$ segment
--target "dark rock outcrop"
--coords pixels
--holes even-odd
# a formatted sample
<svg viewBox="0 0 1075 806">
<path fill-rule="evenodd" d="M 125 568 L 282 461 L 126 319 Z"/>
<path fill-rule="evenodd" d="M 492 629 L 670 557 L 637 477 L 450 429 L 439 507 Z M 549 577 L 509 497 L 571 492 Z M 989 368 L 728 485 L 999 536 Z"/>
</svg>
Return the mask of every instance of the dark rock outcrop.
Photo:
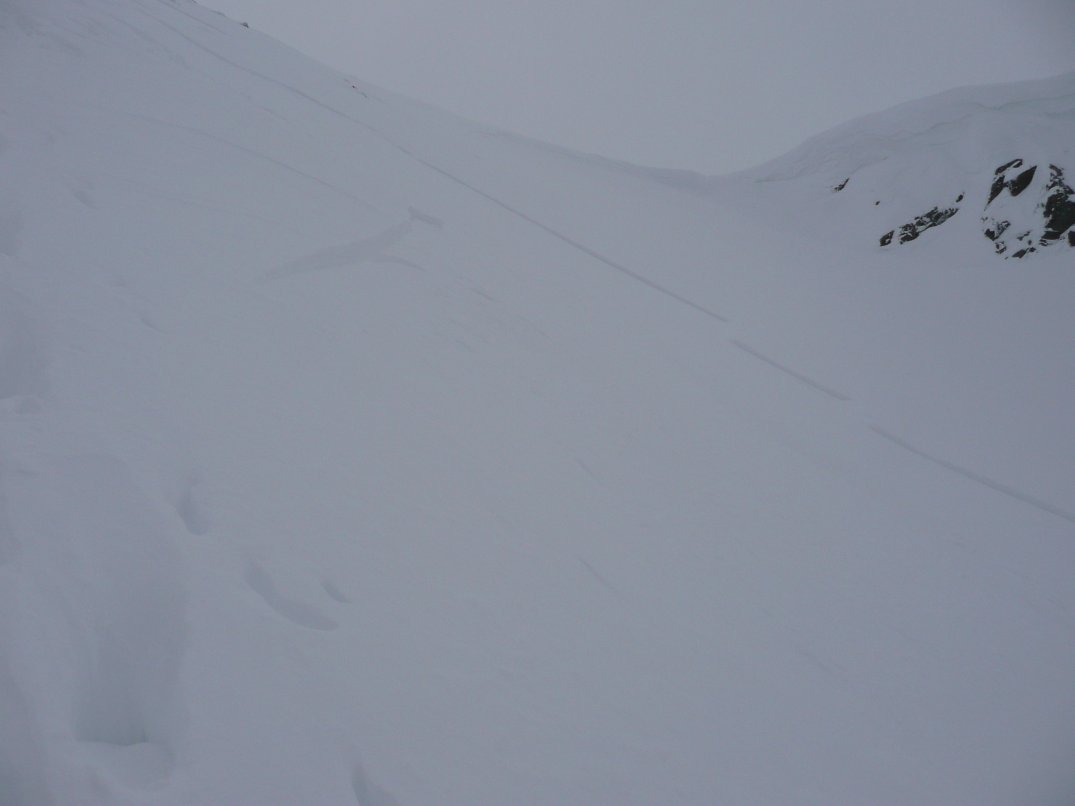
<svg viewBox="0 0 1075 806">
<path fill-rule="evenodd" d="M 1010 170 L 1021 168 L 1024 163 L 1022 159 L 1016 159 L 997 168 L 995 172 L 995 176 L 987 202 L 987 206 L 993 202 L 1004 190 L 1008 190 L 1012 197 L 1017 197 L 1030 185 L 1036 172 L 1037 166 L 1032 166 L 1012 178 L 1008 178 Z"/>
<path fill-rule="evenodd" d="M 993 244 L 993 249 L 1006 258 L 1024 258 L 1053 243 L 1066 241 L 1068 246 L 1075 246 L 1075 192 L 1065 179 L 1063 170 L 1058 164 L 1049 164 L 1048 178 L 1044 178 L 1045 170 L 1039 171 L 1040 165 L 1025 165 L 1022 159 L 1012 159 L 993 171 L 993 180 L 981 219 L 981 231 Z M 893 242 L 903 244 L 913 241 L 925 231 L 940 226 L 959 211 L 963 196 L 961 192 L 955 203 L 948 207 L 936 206 L 898 228 L 881 235 L 880 246 L 890 246 Z"/>
<path fill-rule="evenodd" d="M 1048 241 L 1058 240 L 1075 225 L 1075 191 L 1065 181 L 1063 172 L 1057 165 L 1050 165 L 1050 178 L 1045 189 L 1047 194 L 1043 207 L 1045 226 L 1042 236 L 1042 244 Z"/>
<path fill-rule="evenodd" d="M 1053 163 L 1049 165 L 1048 178 L 1038 191 L 1019 199 L 1022 194 L 1034 185 L 1038 166 L 1024 167 L 1023 159 L 1016 159 L 997 167 L 982 219 L 983 233 L 993 244 L 997 254 L 1012 258 L 1022 258 L 1065 238 L 1070 246 L 1075 246 L 1075 191 L 1066 182 L 1063 169 Z"/>
<path fill-rule="evenodd" d="M 996 253 L 1007 258 L 1023 258 L 1059 241 L 1075 248 L 1075 191 L 1066 180 L 1063 169 L 1055 164 L 1048 164 L 1048 173 L 1038 165 L 1025 165 L 1023 158 L 1015 158 L 996 168 L 981 218 L 983 235 L 992 242 Z M 916 239 L 924 232 L 949 220 L 959 211 L 964 194 L 960 194 L 953 205 L 946 207 L 937 206 L 907 223 L 884 234 L 879 240 L 882 247 L 907 243 Z M 848 184 L 848 179 L 832 190 L 840 190 Z"/>
<path fill-rule="evenodd" d="M 959 206 L 953 206 L 945 208 L 935 207 L 923 214 L 916 217 L 910 222 L 899 227 L 897 235 L 897 230 L 890 231 L 881 237 L 880 242 L 881 247 L 891 245 L 895 236 L 900 244 L 907 243 L 916 239 L 925 231 L 942 224 L 959 212 Z M 965 197 L 961 193 L 956 200 L 957 205 Z"/>
</svg>

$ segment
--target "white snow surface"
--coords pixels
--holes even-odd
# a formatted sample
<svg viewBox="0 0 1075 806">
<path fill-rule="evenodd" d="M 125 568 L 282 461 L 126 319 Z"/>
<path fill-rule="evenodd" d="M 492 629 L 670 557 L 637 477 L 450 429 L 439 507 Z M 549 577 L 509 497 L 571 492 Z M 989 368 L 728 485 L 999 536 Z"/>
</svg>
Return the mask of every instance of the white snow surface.
<svg viewBox="0 0 1075 806">
<path fill-rule="evenodd" d="M 1029 84 L 958 91 L 845 126 L 760 169 L 715 180 L 635 168 L 495 133 L 349 79 L 188 0 L 0 0 L 0 802 L 6 806 L 580 804 L 1064 804 L 1075 794 L 1075 251 L 1060 243 L 1023 262 L 996 259 L 973 208 L 899 249 L 881 250 L 877 237 L 932 205 L 987 189 L 995 167 L 1014 158 L 1053 161 L 1075 176 L 1075 75 Z"/>
</svg>

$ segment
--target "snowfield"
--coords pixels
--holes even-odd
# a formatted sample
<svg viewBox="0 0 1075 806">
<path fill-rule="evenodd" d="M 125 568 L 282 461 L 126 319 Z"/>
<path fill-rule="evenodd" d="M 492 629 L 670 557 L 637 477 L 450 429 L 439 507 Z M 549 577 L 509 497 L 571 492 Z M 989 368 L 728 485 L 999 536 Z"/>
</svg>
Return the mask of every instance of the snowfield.
<svg viewBox="0 0 1075 806">
<path fill-rule="evenodd" d="M 190 0 L 0 0 L 0 802 L 6 806 L 626 804 L 1064 804 L 1075 794 L 1075 252 L 1061 236 L 1021 260 L 1004 259 L 982 228 L 1002 214 L 1039 234 L 1050 164 L 1075 177 L 1075 74 L 1027 84 L 960 90 L 847 124 L 756 170 L 719 178 L 637 168 L 490 131 L 340 75 Z M 1025 195 L 986 203 L 998 169 L 1016 158 L 1040 167 Z M 909 242 L 880 246 L 879 237 L 962 195 L 958 213 Z"/>
</svg>

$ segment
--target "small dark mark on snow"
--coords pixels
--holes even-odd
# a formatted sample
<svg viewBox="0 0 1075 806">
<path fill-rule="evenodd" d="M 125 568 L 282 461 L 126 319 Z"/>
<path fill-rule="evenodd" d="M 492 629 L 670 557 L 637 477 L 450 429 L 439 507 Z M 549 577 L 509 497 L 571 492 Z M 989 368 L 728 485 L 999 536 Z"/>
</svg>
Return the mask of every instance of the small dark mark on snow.
<svg viewBox="0 0 1075 806">
<path fill-rule="evenodd" d="M 577 555 L 576 558 L 579 562 L 602 586 L 615 593 L 618 593 L 613 585 L 612 586 L 604 576 L 597 571 L 593 565 L 581 556 Z"/>
</svg>

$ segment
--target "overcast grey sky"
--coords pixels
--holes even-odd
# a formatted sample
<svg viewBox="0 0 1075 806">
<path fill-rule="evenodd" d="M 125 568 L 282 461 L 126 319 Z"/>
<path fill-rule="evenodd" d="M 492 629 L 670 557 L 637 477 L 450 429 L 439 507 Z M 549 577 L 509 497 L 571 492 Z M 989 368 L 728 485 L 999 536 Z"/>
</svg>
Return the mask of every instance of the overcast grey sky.
<svg viewBox="0 0 1075 806">
<path fill-rule="evenodd" d="M 559 144 L 644 164 L 718 172 L 738 169 L 781 154 L 809 136 L 852 117 L 957 86 L 1041 77 L 1075 69 L 1075 0 L 904 0 L 884 3 L 867 0 L 201 0 L 206 4 L 280 39 L 326 63 L 379 86 L 410 95 L 474 119 Z"/>
</svg>

